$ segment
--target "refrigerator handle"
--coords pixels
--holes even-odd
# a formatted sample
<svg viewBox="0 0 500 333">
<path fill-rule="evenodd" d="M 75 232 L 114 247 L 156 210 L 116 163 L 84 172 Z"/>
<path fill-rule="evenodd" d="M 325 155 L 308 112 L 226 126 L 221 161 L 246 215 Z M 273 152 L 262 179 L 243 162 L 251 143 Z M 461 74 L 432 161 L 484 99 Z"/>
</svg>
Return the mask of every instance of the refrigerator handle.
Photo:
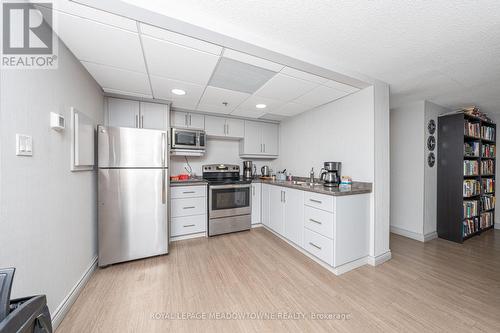
<svg viewBox="0 0 500 333">
<path fill-rule="evenodd" d="M 162 204 L 166 204 L 166 170 L 164 169 L 162 169 L 162 187 L 161 191 L 162 195 Z"/>
<path fill-rule="evenodd" d="M 166 133 L 164 132 L 162 133 L 161 152 L 161 162 L 163 167 L 165 167 L 166 155 Z"/>
</svg>

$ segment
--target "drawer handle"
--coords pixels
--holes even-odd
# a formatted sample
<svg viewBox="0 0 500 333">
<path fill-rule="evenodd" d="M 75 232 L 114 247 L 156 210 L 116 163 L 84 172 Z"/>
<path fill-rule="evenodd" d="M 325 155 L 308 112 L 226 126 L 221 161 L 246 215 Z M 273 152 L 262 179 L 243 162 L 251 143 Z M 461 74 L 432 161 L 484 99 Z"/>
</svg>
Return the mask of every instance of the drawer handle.
<svg viewBox="0 0 500 333">
<path fill-rule="evenodd" d="M 323 202 L 318 200 L 312 199 L 308 199 L 312 202 L 314 202 L 320 204 Z"/>
<path fill-rule="evenodd" d="M 313 219 L 309 219 L 309 221 L 316 223 L 321 225 L 323 223 L 321 222 Z"/>
<path fill-rule="evenodd" d="M 196 207 L 194 206 L 190 206 L 186 207 L 183 207 L 183 209 L 193 209 Z"/>
<path fill-rule="evenodd" d="M 185 191 L 181 193 L 185 194 L 193 194 L 197 192 L 194 191 Z"/>
<path fill-rule="evenodd" d="M 323 249 L 321 247 L 311 242 L 309 242 L 310 245 L 320 250 Z"/>
<path fill-rule="evenodd" d="M 187 225 L 183 225 L 183 227 L 193 227 L 196 225 L 194 224 L 191 224 Z"/>
</svg>

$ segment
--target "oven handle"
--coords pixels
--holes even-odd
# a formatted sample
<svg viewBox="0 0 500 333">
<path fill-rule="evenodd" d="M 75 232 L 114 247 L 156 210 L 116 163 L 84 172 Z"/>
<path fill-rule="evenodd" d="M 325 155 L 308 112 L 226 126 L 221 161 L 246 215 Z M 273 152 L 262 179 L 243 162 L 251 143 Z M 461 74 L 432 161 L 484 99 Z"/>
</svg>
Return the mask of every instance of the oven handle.
<svg viewBox="0 0 500 333">
<path fill-rule="evenodd" d="M 224 185 L 210 185 L 209 188 L 212 189 L 219 189 L 236 188 L 250 188 L 251 186 L 251 184 L 226 184 Z"/>
</svg>

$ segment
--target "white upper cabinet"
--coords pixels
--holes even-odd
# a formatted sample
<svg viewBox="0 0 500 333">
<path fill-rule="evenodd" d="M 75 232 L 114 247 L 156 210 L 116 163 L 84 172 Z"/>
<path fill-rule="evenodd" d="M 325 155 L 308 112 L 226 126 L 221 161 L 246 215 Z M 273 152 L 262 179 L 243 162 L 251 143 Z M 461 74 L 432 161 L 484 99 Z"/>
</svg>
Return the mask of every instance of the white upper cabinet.
<svg viewBox="0 0 500 333">
<path fill-rule="evenodd" d="M 144 59 L 138 34 L 130 31 L 64 13 L 60 13 L 58 17 L 58 27 L 57 31 L 59 36 L 66 45 L 79 60 L 110 66 L 142 73 L 146 73 Z"/>
<path fill-rule="evenodd" d="M 185 128 L 199 129 L 203 130 L 205 127 L 205 115 L 196 114 L 185 112 L 177 111 L 173 111 L 170 116 L 171 116 L 170 122 L 172 127 Z"/>
<path fill-rule="evenodd" d="M 279 125 L 274 123 L 259 122 L 251 121 L 244 121 L 244 139 L 240 145 L 240 156 L 257 158 L 276 157 L 279 153 Z"/>
<path fill-rule="evenodd" d="M 168 128 L 167 123 L 167 118 L 169 109 L 168 105 L 148 102 L 139 102 L 139 101 L 108 97 L 106 98 L 107 114 L 107 125 L 115 127 L 124 127 L 143 128 L 164 130 Z"/>
<path fill-rule="evenodd" d="M 146 36 L 142 36 L 144 52 L 150 75 L 202 85 L 206 85 L 208 82 L 218 61 L 219 56 L 162 40 Z"/>
<path fill-rule="evenodd" d="M 205 131 L 208 136 L 239 139 L 243 138 L 244 134 L 244 121 L 239 119 L 218 117 L 214 116 L 205 116 Z"/>
</svg>

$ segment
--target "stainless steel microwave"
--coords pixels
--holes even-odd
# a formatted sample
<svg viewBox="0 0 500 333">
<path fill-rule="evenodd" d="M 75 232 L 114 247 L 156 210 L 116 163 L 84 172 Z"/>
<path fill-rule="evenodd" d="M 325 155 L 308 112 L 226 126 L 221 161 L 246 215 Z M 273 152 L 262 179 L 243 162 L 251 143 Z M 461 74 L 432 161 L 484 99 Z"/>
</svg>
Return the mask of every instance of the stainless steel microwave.
<svg viewBox="0 0 500 333">
<path fill-rule="evenodd" d="M 197 130 L 176 128 L 171 128 L 171 152 L 175 154 L 182 155 L 201 155 L 205 152 L 206 144 L 206 136 L 205 131 L 201 130 Z"/>
</svg>

